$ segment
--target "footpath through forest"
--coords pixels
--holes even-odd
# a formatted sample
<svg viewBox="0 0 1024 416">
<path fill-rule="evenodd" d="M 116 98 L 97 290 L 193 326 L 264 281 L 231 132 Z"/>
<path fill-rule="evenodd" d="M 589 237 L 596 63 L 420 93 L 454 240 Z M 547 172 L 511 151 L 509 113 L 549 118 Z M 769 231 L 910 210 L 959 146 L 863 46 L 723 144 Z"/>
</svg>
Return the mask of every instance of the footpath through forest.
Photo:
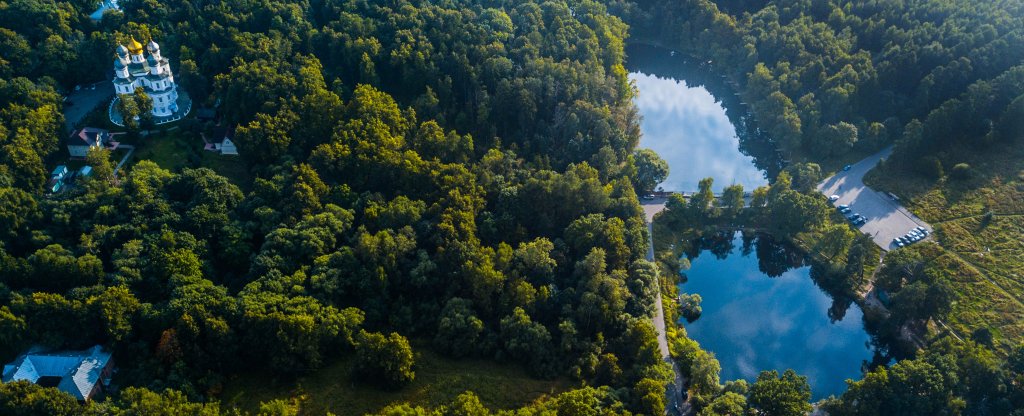
<svg viewBox="0 0 1024 416">
<path fill-rule="evenodd" d="M 657 334 L 659 349 L 662 359 L 672 367 L 675 380 L 666 387 L 666 414 L 688 415 L 692 414 L 692 407 L 687 399 L 685 391 L 686 380 L 683 376 L 678 366 L 672 358 L 667 339 L 666 324 L 660 285 L 660 275 L 656 278 L 658 298 L 655 303 L 656 309 L 652 320 Z M 652 200 L 645 200 L 641 201 L 645 214 L 648 231 L 649 244 L 647 256 L 648 261 L 654 261 L 653 227 L 653 217 L 664 209 L 667 198 L 659 197 Z M 660 273 L 656 267 L 656 272 Z"/>
</svg>

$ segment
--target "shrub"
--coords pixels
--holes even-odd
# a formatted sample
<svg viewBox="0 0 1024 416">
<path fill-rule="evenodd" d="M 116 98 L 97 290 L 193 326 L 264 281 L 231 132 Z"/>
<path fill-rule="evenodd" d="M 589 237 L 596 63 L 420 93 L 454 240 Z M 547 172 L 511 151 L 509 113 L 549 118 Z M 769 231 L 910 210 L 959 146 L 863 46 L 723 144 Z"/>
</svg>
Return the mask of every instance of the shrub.
<svg viewBox="0 0 1024 416">
<path fill-rule="evenodd" d="M 951 173 L 951 177 L 956 179 L 963 180 L 969 179 L 971 175 L 971 167 L 966 163 L 957 163 L 953 168 Z"/>
<path fill-rule="evenodd" d="M 685 318 L 687 322 L 692 323 L 700 317 L 702 313 L 702 308 L 701 304 L 702 300 L 701 296 L 697 294 L 681 294 L 679 306 L 681 316 Z"/>
<path fill-rule="evenodd" d="M 404 336 L 393 332 L 386 336 L 380 333 L 370 333 L 362 330 L 357 337 L 356 352 L 357 358 L 356 369 L 357 375 L 365 377 L 383 387 L 397 388 L 415 379 L 415 373 L 412 368 L 414 364 L 414 355 L 408 341 Z"/>
</svg>

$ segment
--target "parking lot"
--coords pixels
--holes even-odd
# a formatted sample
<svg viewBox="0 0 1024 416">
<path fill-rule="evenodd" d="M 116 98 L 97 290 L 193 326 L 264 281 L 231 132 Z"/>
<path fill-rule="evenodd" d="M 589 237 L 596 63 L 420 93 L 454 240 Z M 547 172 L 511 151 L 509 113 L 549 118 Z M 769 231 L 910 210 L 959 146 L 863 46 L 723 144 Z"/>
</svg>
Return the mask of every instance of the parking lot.
<svg viewBox="0 0 1024 416">
<path fill-rule="evenodd" d="M 894 249 L 893 239 L 904 235 L 909 231 L 919 226 L 927 229 L 931 240 L 932 227 L 909 212 L 889 195 L 875 191 L 864 185 L 862 177 L 880 161 L 893 153 L 891 148 L 886 149 L 850 166 L 849 170 L 839 172 L 835 175 L 826 179 L 818 186 L 818 190 L 827 196 L 836 195 L 840 198 L 832 206 L 848 205 L 854 213 L 863 215 L 868 221 L 858 228 L 872 237 L 875 243 L 885 250 Z"/>
<path fill-rule="evenodd" d="M 67 98 L 71 104 L 65 106 L 64 111 L 66 127 L 69 131 L 91 111 L 101 104 L 108 104 L 114 93 L 113 83 L 107 81 L 102 81 L 95 83 L 82 86 L 79 90 L 70 92 Z"/>
</svg>

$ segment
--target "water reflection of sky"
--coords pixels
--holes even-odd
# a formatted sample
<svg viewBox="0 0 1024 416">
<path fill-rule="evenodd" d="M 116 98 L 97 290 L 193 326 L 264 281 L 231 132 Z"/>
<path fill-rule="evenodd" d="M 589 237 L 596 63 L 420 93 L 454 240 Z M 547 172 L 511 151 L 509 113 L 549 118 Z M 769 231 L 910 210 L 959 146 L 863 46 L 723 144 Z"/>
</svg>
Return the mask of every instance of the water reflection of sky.
<svg viewBox="0 0 1024 416">
<path fill-rule="evenodd" d="M 701 294 L 703 314 L 696 322 L 685 325 L 689 336 L 699 342 L 703 348 L 715 353 L 721 364 L 723 380 L 743 378 L 753 382 L 760 371 L 774 369 L 780 372 L 790 368 L 807 377 L 815 400 L 844 392 L 846 379 L 860 379 L 862 361 L 871 359 L 872 352 L 868 345 L 869 337 L 864 331 L 861 311 L 853 304 L 841 321 L 832 324 L 827 314 L 833 300 L 813 284 L 808 267 L 792 269 L 777 278 L 770 278 L 759 271 L 756 254 L 742 256 L 741 251 L 738 237 L 732 254 L 722 261 L 706 250 L 692 262 L 686 274 L 690 280 L 680 287 L 683 292 Z"/>
<path fill-rule="evenodd" d="M 704 177 L 714 177 L 716 191 L 735 183 L 743 185 L 748 191 L 767 183 L 762 172 L 754 167 L 752 159 L 739 151 L 739 140 L 733 127 L 721 106 L 705 88 L 690 88 L 683 82 L 640 73 L 632 73 L 629 78 L 634 80 L 639 91 L 636 103 L 643 118 L 641 125 L 642 135 L 640 146 L 654 150 L 670 164 L 670 176 L 661 186 L 670 191 L 694 191 L 698 189 L 698 182 Z"/>
<path fill-rule="evenodd" d="M 97 21 L 101 20 L 104 12 L 108 10 L 115 10 L 119 11 L 121 10 L 117 0 L 100 0 L 97 10 L 90 14 L 90 18 Z"/>
</svg>

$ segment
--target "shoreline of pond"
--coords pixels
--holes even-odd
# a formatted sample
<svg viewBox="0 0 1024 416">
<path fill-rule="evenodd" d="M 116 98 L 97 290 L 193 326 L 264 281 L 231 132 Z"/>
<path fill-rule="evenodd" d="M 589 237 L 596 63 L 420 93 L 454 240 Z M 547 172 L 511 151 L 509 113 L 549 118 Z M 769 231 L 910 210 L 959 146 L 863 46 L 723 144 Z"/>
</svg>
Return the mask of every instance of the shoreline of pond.
<svg viewBox="0 0 1024 416">
<path fill-rule="evenodd" d="M 811 277 L 822 291 L 834 300 L 847 300 L 859 307 L 864 316 L 864 329 L 877 343 L 876 347 L 885 348 L 887 352 L 881 359 L 885 361 L 898 360 L 910 355 L 917 346 L 918 341 L 911 338 L 920 334 L 906 334 L 908 339 L 885 339 L 877 332 L 877 325 L 881 325 L 889 314 L 888 310 L 876 296 L 872 300 L 873 292 L 837 293 L 831 288 L 821 282 Z M 805 243 L 797 238 L 780 238 L 771 232 L 769 227 L 743 224 L 723 226 L 713 225 L 705 228 L 704 232 L 723 234 L 738 232 L 742 233 L 749 232 L 758 237 L 765 236 L 785 245 L 805 259 L 808 267 L 829 267 L 832 263 L 823 255 L 807 247 Z M 673 275 L 673 286 L 678 287 L 687 283 L 681 277 L 690 266 L 686 266 L 675 270 L 662 270 L 666 274 Z M 658 253 L 667 249 L 657 247 L 653 248 L 656 258 Z M 678 302 L 679 293 L 675 293 L 673 301 Z M 657 238 L 652 235 L 652 241 L 658 242 Z M 672 304 L 673 309 L 677 308 L 678 304 Z M 703 235 L 696 238 L 708 238 Z M 683 256 L 690 260 L 684 252 Z M 655 228 L 652 224 L 652 234 Z"/>
<path fill-rule="evenodd" d="M 831 294 L 815 276 L 815 267 L 807 256 L 784 239 L 778 239 L 768 232 L 732 228 L 706 236 L 684 255 L 693 263 L 679 277 L 677 285 L 681 298 L 694 295 L 701 296 L 701 317 L 692 321 L 681 319 L 677 322 L 706 350 L 715 352 L 721 362 L 723 380 L 741 378 L 751 382 L 760 371 L 792 369 L 809 378 L 815 401 L 845 391 L 845 379 L 860 379 L 864 370 L 889 359 L 880 353 L 875 336 L 865 327 L 863 307 L 852 299 Z M 788 352 L 801 352 L 791 356 Z"/>
<path fill-rule="evenodd" d="M 656 78 L 670 80 L 687 88 L 700 88 L 710 95 L 732 126 L 734 137 L 729 145 L 733 150 L 751 158 L 742 162 L 755 167 L 764 173 L 769 185 L 788 163 L 768 136 L 759 129 L 749 106 L 741 98 L 742 85 L 719 72 L 710 62 L 698 62 L 695 58 L 671 53 L 673 49 L 655 41 L 637 41 L 628 42 L 626 68 L 632 74 L 643 74 L 636 79 Z M 906 357 L 897 340 L 882 339 L 880 329 L 888 315 L 880 302 L 871 302 L 870 293 L 836 290 L 845 286 L 820 281 L 814 276 L 810 276 L 813 283 L 834 304 L 827 314 L 831 319 L 834 308 L 838 316 L 855 304 L 863 317 L 857 329 L 870 340 L 870 358 L 863 361 L 868 369 L 887 364 L 894 358 Z M 741 215 L 728 223 L 714 221 L 699 225 L 708 236 L 713 232 L 739 231 L 759 234 L 784 244 L 807 261 L 809 267 L 834 271 L 836 261 L 815 249 L 814 240 L 821 236 L 809 234 L 810 243 L 801 240 L 801 235 L 776 237 L 768 223 L 751 224 L 752 217 Z M 669 234 L 655 221 L 651 222 L 652 253 L 661 270 L 666 324 L 682 329 L 678 311 L 680 287 L 684 283 L 679 269 L 663 269 L 666 246 L 663 233 Z M 707 130 L 715 135 L 695 130 L 700 136 L 669 136 L 662 134 L 664 130 L 642 130 L 645 137 L 678 140 L 682 146 L 700 144 L 705 135 L 718 137 L 717 130 Z M 665 108 L 675 108 L 679 103 L 708 105 L 708 101 L 664 100 L 664 89 L 657 89 L 650 97 L 660 97 Z M 864 276 L 873 275 L 879 265 L 869 258 Z M 692 170 L 707 174 L 682 159 L 680 163 L 670 164 L 671 167 L 687 166 Z M 656 201 L 641 200 L 641 205 L 650 205 Z M 737 163 L 738 159 L 721 159 L 727 163 Z M 680 113 L 680 117 L 693 117 L 692 113 Z M 656 112 L 651 116 L 658 120 L 663 116 Z M 651 109 L 640 113 L 646 117 Z M 647 89 L 655 85 L 648 81 Z M 647 108 L 657 108 L 647 102 Z"/>
<path fill-rule="evenodd" d="M 627 54 L 626 65 L 627 71 L 684 81 L 688 87 L 703 88 L 718 102 L 725 111 L 726 116 L 734 127 L 740 143 L 739 148 L 740 152 L 753 158 L 755 167 L 765 172 L 767 181 L 772 184 L 778 174 L 789 162 L 782 154 L 774 140 L 759 128 L 755 115 L 749 105 L 742 98 L 743 86 L 738 81 L 728 77 L 713 65 L 705 62 L 698 62 L 697 58 L 675 50 L 656 41 L 646 40 L 632 40 L 627 42 L 625 49 Z M 670 65 L 663 65 L 649 59 L 652 52 L 661 52 L 673 61 Z M 648 71 L 650 65 L 661 67 L 662 71 Z M 679 55 L 671 55 L 674 51 Z"/>
</svg>

